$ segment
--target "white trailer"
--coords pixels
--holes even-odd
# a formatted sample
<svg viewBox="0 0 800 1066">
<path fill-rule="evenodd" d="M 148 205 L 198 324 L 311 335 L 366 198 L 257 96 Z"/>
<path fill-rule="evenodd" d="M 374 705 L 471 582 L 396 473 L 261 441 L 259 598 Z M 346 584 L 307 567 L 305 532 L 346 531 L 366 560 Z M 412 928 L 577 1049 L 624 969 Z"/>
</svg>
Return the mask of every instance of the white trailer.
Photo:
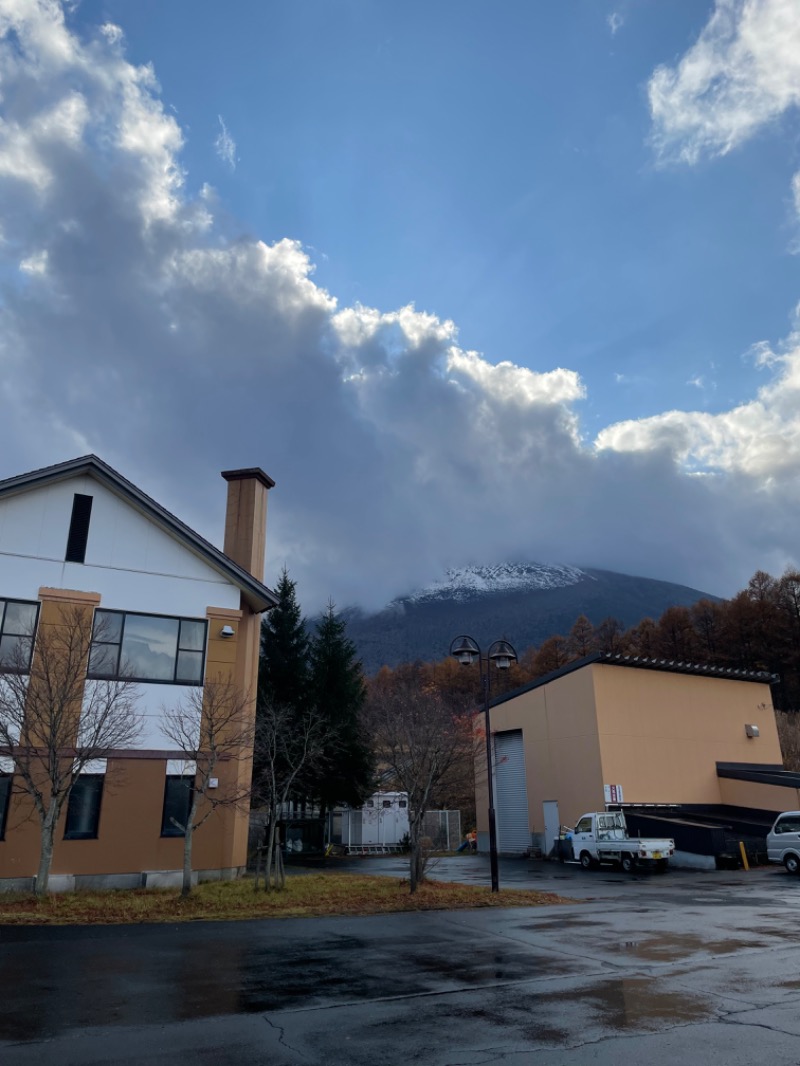
<svg viewBox="0 0 800 1066">
<path fill-rule="evenodd" d="M 592 812 L 582 815 L 572 833 L 573 856 L 587 869 L 603 863 L 617 863 L 628 873 L 639 867 L 650 866 L 660 870 L 666 869 L 675 849 L 674 839 L 668 838 L 632 838 L 628 836 L 624 814 L 620 811 L 610 812 Z"/>
</svg>

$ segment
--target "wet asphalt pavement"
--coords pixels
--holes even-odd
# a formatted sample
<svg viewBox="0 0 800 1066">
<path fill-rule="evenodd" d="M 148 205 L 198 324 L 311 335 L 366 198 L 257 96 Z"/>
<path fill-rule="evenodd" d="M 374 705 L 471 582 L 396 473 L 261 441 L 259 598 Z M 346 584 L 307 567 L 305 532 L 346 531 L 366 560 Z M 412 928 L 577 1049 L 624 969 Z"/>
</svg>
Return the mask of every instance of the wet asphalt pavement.
<svg viewBox="0 0 800 1066">
<path fill-rule="evenodd" d="M 554 907 L 405 914 L 370 917 L 147 926 L 35 929 L 0 927 L 0 1060 L 1 1066 L 166 1063 L 367 1066 L 401 1063 L 448 1066 L 506 1063 L 546 1066 L 695 1064 L 797 1066 L 800 1060 L 800 882 L 779 868 L 695 874 L 683 871 L 632 878 L 607 868 L 597 871 L 517 860 L 501 864 L 501 883 L 552 889 L 582 902 Z M 440 861 L 435 877 L 485 882 L 487 863 L 480 855 Z M 395 876 L 405 873 L 400 859 L 375 859 L 338 864 Z"/>
</svg>

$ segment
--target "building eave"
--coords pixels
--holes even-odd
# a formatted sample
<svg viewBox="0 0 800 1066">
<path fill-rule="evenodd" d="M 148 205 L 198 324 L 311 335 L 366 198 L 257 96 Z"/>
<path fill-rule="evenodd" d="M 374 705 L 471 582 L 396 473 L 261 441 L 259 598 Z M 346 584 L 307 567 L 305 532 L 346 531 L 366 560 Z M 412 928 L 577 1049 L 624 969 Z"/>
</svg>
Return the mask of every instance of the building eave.
<svg viewBox="0 0 800 1066">
<path fill-rule="evenodd" d="M 566 665 L 518 688 L 495 698 L 490 705 L 496 706 L 550 683 L 587 666 L 598 665 L 607 665 L 716 678 L 716 679 L 751 682 L 770 685 L 778 680 L 778 676 L 765 671 L 751 671 L 706 664 L 700 664 L 666 659 L 624 655 L 605 652 L 596 652 Z"/>
</svg>

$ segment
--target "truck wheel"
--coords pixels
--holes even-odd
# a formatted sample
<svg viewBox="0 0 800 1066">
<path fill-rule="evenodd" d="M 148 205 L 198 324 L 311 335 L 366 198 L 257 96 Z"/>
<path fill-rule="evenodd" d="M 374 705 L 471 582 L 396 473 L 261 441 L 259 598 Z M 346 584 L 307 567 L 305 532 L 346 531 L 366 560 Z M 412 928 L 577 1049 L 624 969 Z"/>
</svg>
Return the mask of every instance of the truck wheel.
<svg viewBox="0 0 800 1066">
<path fill-rule="evenodd" d="M 580 863 L 584 869 L 591 869 L 594 865 L 594 861 L 591 856 L 587 851 L 583 851 L 580 855 Z"/>
<path fill-rule="evenodd" d="M 800 860 L 795 854 L 789 854 L 784 857 L 784 865 L 787 871 L 791 874 L 797 875 L 800 871 Z"/>
<path fill-rule="evenodd" d="M 626 854 L 621 857 L 621 866 L 623 871 L 627 873 L 634 873 L 636 866 L 636 860 L 634 855 Z"/>
</svg>

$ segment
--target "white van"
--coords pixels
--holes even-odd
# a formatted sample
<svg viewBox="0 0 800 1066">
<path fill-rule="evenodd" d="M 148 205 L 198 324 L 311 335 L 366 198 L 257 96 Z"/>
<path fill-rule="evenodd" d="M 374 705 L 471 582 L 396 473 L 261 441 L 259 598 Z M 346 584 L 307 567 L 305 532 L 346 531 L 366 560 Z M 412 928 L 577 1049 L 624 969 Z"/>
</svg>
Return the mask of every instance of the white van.
<svg viewBox="0 0 800 1066">
<path fill-rule="evenodd" d="M 796 874 L 800 873 L 800 811 L 790 811 L 779 814 L 767 837 L 767 849 L 769 862 L 783 863 L 789 873 Z"/>
</svg>

